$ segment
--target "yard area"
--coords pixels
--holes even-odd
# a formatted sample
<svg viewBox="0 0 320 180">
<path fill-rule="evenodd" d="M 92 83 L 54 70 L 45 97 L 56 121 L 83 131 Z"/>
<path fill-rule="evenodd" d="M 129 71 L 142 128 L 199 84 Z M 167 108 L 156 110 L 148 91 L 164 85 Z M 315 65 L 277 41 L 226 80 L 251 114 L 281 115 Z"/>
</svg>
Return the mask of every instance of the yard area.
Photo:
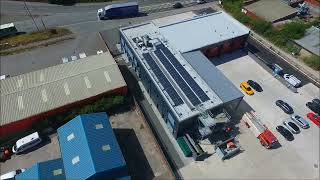
<svg viewBox="0 0 320 180">
<path fill-rule="evenodd" d="M 320 17 L 315 18 L 311 20 L 303 20 L 296 18 L 289 22 L 285 24 L 274 27 L 271 23 L 261 19 L 253 19 L 247 16 L 240 11 L 243 5 L 243 0 L 225 0 L 221 2 L 223 3 L 223 8 L 239 21 L 249 27 L 253 30 L 259 34 L 263 36 L 277 46 L 290 53 L 298 54 L 299 52 L 298 48 L 291 44 L 290 41 L 302 38 L 305 34 L 306 29 L 310 28 L 312 26 L 320 26 Z M 306 64 L 312 68 L 319 71 L 320 69 L 320 56 L 315 56 L 307 59 L 307 60 L 303 59 Z"/>
<path fill-rule="evenodd" d="M 41 41 L 59 37 L 72 34 L 73 33 L 69 30 L 65 28 L 51 28 L 53 29 L 48 29 L 41 31 L 28 33 L 14 36 L 4 38 L 0 40 L 0 50 L 3 50 L 28 44 Z"/>
<path fill-rule="evenodd" d="M 311 100 L 319 95 L 319 89 L 311 83 L 306 84 L 298 89 L 298 93 L 291 92 L 288 88 L 283 85 L 253 59 L 248 55 L 242 55 L 237 57 L 235 54 L 231 54 L 232 58 L 227 55 L 212 60 L 228 79 L 230 79 L 237 88 L 241 82 L 251 79 L 259 83 L 263 89 L 263 92 L 257 92 L 252 96 L 245 95 L 244 100 L 241 104 L 237 112 L 232 116 L 232 120 L 240 130 L 238 137 L 239 142 L 244 151 L 228 160 L 222 161 L 215 153 L 202 162 L 194 162 L 179 170 L 186 179 L 209 179 L 214 177 L 214 179 L 319 179 L 319 128 L 308 119 L 305 114 L 311 111 L 305 105 L 306 102 Z M 280 142 L 281 146 L 275 149 L 268 150 L 261 146 L 259 140 L 255 138 L 251 131 L 240 121 L 243 113 L 251 110 L 256 111 L 262 122 L 270 129 Z M 300 133 L 294 135 L 294 140 L 290 142 L 284 139 L 284 137 L 277 132 L 275 128 L 285 120 L 290 119 L 290 116 L 286 114 L 274 104 L 277 99 L 281 99 L 289 103 L 293 108 L 295 113 L 306 119 L 310 124 L 310 129 L 301 129 Z"/>
<path fill-rule="evenodd" d="M 109 120 L 112 126 L 129 170 L 129 174 L 133 180 L 147 180 L 155 178 L 164 179 L 175 179 L 165 157 L 150 128 L 138 108 L 134 108 L 134 110 L 120 110 L 109 116 Z M 29 168 L 35 163 L 52 159 L 60 158 L 61 156 L 58 135 L 55 133 L 44 139 L 44 142 L 34 150 L 20 155 L 13 155 L 9 160 L 0 163 L 0 170 L 1 174 L 22 168 Z"/>
</svg>

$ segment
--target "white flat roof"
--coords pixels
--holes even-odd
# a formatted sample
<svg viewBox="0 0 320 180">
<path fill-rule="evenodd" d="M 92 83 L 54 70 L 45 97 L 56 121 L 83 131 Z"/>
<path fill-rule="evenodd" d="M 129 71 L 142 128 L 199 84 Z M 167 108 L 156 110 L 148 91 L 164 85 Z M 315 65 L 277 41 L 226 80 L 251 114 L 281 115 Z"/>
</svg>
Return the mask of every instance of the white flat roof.
<svg viewBox="0 0 320 180">
<path fill-rule="evenodd" d="M 175 23 L 159 27 L 159 30 L 164 37 L 179 51 L 182 53 L 187 52 L 198 49 L 203 47 L 221 42 L 237 37 L 245 35 L 249 33 L 249 29 L 224 12 L 221 11 L 202 16 L 200 16 L 189 19 Z"/>
</svg>

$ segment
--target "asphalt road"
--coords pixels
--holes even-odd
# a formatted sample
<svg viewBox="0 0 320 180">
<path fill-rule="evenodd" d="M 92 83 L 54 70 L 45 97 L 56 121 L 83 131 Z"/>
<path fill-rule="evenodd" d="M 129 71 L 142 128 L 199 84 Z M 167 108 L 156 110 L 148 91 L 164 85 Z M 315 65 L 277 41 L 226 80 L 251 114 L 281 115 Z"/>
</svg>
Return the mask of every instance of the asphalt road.
<svg viewBox="0 0 320 180">
<path fill-rule="evenodd" d="M 76 39 L 69 40 L 58 43 L 47 47 L 31 50 L 26 52 L 8 56 L 1 57 L 0 66 L 1 75 L 4 74 L 8 74 L 14 76 L 29 72 L 59 64 L 63 63 L 62 62 L 61 58 L 64 57 L 70 58 L 73 54 L 77 55 L 81 52 L 84 52 L 88 55 L 92 55 L 96 53 L 96 51 L 105 48 L 98 37 L 98 32 L 105 30 L 111 30 L 123 26 L 127 26 L 131 24 L 136 24 L 148 21 L 154 19 L 176 14 L 185 12 L 193 10 L 201 9 L 208 6 L 208 4 L 201 4 L 203 5 L 194 6 L 180 9 L 176 10 L 172 10 L 163 12 L 153 13 L 149 15 L 135 18 L 128 18 L 112 20 L 102 21 L 95 20 L 91 21 L 80 22 L 72 24 L 68 24 L 64 26 L 73 31 L 76 35 Z M 62 16 L 61 19 L 57 18 L 57 23 L 65 21 Z M 87 18 L 85 15 L 83 18 Z M 52 18 L 51 16 L 47 18 Z"/>
</svg>

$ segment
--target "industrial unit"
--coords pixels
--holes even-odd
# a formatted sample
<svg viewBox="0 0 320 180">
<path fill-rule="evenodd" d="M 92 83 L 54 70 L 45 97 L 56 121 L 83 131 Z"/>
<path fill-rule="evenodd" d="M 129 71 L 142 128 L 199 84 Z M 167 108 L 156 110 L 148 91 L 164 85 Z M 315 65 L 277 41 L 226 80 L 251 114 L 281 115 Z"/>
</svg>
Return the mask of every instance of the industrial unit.
<svg viewBox="0 0 320 180">
<path fill-rule="evenodd" d="M 50 160 L 42 162 L 40 162 L 35 164 L 31 167 L 27 169 L 23 173 L 19 174 L 14 178 L 17 180 L 26 180 L 30 179 L 35 180 L 66 180 L 65 175 L 62 159 L 60 158 L 58 159 Z"/>
<path fill-rule="evenodd" d="M 188 131 L 197 131 L 200 137 L 204 138 L 212 133 L 219 124 L 224 124 L 230 120 L 230 114 L 226 111 L 234 111 L 242 100 L 243 94 L 211 63 L 208 59 L 243 47 L 249 34 L 249 30 L 244 26 L 227 14 L 223 12 L 215 12 L 215 13 L 194 17 L 181 21 L 159 26 L 152 22 L 130 26 L 120 29 L 121 50 L 125 53 L 135 72 L 148 92 L 167 125 L 169 130 L 176 138 Z"/>
<path fill-rule="evenodd" d="M 247 5 L 242 8 L 242 12 L 248 16 L 253 18 L 256 19 L 263 19 L 272 23 L 274 23 L 290 19 L 296 16 L 298 12 L 298 10 L 290 6 L 287 2 L 279 0 L 259 0 L 257 1 L 251 1 L 251 3 Z"/>
<path fill-rule="evenodd" d="M 129 180 L 131 179 L 128 173 L 127 166 L 118 143 L 108 119 L 107 113 L 92 113 L 90 114 L 83 114 L 76 117 L 61 127 L 57 129 L 61 154 L 61 158 L 37 163 L 20 174 L 16 176 L 16 180 L 67 180 L 71 179 L 84 180 L 88 180 L 92 179 L 97 180 L 114 179 Z"/>
<path fill-rule="evenodd" d="M 5 79 L 0 81 L 1 89 L 1 108 L 0 131 L 0 137 L 7 136 L 31 127 L 36 122 L 58 113 L 64 112 L 75 106 L 77 106 L 91 102 L 104 95 L 113 94 L 126 95 L 127 91 L 127 86 L 117 65 L 110 53 L 108 52 L 102 54 L 92 56 L 79 60 L 66 63 L 17 76 Z"/>
<path fill-rule="evenodd" d="M 84 114 L 78 116 L 61 127 L 57 130 L 59 139 L 60 148 L 64 166 L 66 179 L 79 179 L 77 180 L 92 179 L 96 180 L 99 179 L 103 180 L 106 179 L 130 179 L 124 158 L 112 128 L 110 124 L 106 113 L 92 113 L 90 114 Z"/>
</svg>

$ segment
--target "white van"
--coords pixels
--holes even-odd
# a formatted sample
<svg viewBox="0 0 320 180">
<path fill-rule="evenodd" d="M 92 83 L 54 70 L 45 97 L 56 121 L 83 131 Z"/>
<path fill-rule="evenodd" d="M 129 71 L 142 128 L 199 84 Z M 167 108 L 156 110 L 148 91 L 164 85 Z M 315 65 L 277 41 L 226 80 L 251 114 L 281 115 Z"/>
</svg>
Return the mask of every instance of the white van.
<svg viewBox="0 0 320 180">
<path fill-rule="evenodd" d="M 293 75 L 285 74 L 283 76 L 285 80 L 291 84 L 292 86 L 296 87 L 300 86 L 301 82 L 301 81 L 294 76 Z"/>
<path fill-rule="evenodd" d="M 0 180 L 5 180 L 14 179 L 15 176 L 25 171 L 27 169 L 17 169 L 19 170 L 12 171 L 7 173 L 0 176 Z"/>
<path fill-rule="evenodd" d="M 42 140 L 39 136 L 38 132 L 35 132 L 23 138 L 18 140 L 14 146 L 12 148 L 12 152 L 15 153 L 19 153 L 31 148 L 39 144 Z"/>
</svg>

